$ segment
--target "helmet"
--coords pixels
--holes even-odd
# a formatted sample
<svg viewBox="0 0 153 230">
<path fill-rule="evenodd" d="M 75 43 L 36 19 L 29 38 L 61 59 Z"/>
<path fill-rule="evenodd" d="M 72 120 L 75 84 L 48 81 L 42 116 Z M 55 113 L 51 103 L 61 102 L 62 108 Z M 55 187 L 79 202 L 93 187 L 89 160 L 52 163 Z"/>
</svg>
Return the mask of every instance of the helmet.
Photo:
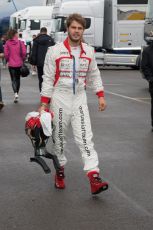
<svg viewBox="0 0 153 230">
<path fill-rule="evenodd" d="M 47 141 L 49 138 L 51 130 L 51 120 L 50 118 L 49 120 L 49 124 L 48 121 L 47 121 L 47 125 L 50 124 L 49 131 L 47 130 L 45 125 L 46 119 L 44 123 L 43 121 L 43 115 L 47 114 L 51 118 L 52 118 L 52 113 L 50 112 L 44 112 L 40 117 L 38 112 L 30 112 L 32 113 L 28 113 L 26 117 L 25 130 L 26 133 L 31 140 L 34 147 L 38 149 L 38 148 L 42 148 L 46 146 Z"/>
<path fill-rule="evenodd" d="M 25 127 L 25 131 L 27 135 L 28 135 L 31 140 L 34 147 L 37 148 L 41 148 L 46 146 L 46 143 L 49 137 L 44 134 L 40 121 L 41 120 L 37 117 L 31 117 L 27 122 L 26 120 Z"/>
</svg>

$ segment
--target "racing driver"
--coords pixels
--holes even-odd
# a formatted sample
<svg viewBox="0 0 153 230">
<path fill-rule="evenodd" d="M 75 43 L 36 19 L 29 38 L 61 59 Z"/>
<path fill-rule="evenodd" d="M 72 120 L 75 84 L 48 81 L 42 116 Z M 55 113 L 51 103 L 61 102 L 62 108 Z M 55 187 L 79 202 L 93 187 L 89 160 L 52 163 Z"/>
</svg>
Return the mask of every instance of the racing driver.
<svg viewBox="0 0 153 230">
<path fill-rule="evenodd" d="M 100 177 L 98 164 L 99 164 L 97 153 L 94 148 L 94 145 L 92 141 L 92 133 L 89 113 L 87 104 L 86 91 L 86 85 L 90 85 L 96 95 L 97 95 L 99 104 L 99 110 L 101 111 L 105 110 L 106 104 L 104 98 L 104 91 L 100 73 L 95 60 L 94 49 L 86 43 L 83 43 L 83 35 L 86 25 L 85 19 L 79 14 L 70 14 L 66 21 L 68 36 L 65 41 L 48 48 L 44 65 L 44 71 L 42 88 L 41 93 L 41 104 L 39 110 L 40 113 L 47 108 L 51 107 L 54 113 L 54 117 L 53 121 L 54 127 L 53 137 L 54 141 L 53 147 L 53 151 L 57 156 L 60 163 L 61 169 L 55 176 L 55 187 L 59 189 L 64 189 L 65 187 L 64 168 L 67 161 L 66 157 L 64 153 L 64 149 L 66 142 L 66 133 L 70 124 L 71 124 L 73 131 L 75 140 L 79 148 L 81 153 L 85 171 L 89 180 L 92 194 L 97 194 L 107 189 L 108 189 L 108 183 L 103 181 Z"/>
</svg>

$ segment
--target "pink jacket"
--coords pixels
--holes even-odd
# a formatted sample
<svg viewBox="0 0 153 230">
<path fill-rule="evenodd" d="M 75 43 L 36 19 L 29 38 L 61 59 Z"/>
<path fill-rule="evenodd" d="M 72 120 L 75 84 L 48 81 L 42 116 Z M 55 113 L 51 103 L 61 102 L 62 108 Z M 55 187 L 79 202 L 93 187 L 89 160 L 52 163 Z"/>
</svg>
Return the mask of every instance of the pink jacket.
<svg viewBox="0 0 153 230">
<path fill-rule="evenodd" d="M 7 61 L 8 62 L 8 66 L 11 67 L 21 67 L 25 58 L 26 58 L 26 48 L 23 42 L 19 40 L 15 37 L 13 39 L 9 39 L 5 44 L 4 49 L 4 54 Z M 21 50 L 20 47 L 20 43 L 21 45 Z"/>
</svg>

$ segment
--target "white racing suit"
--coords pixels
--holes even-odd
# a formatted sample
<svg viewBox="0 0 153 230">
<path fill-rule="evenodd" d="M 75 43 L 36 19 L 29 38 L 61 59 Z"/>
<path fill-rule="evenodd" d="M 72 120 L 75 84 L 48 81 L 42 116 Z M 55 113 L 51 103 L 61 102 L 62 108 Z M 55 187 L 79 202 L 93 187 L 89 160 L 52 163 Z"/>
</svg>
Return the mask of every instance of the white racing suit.
<svg viewBox="0 0 153 230">
<path fill-rule="evenodd" d="M 92 133 L 89 113 L 87 104 L 86 91 L 86 84 L 90 84 L 93 90 L 98 97 L 104 96 L 102 82 L 100 74 L 95 59 L 94 52 L 93 48 L 88 45 L 84 43 L 81 43 L 81 51 L 79 61 L 79 70 L 76 75 L 75 66 L 75 60 L 71 53 L 71 50 L 67 39 L 62 43 L 58 44 L 49 48 L 46 57 L 44 67 L 44 72 L 42 88 L 41 95 L 41 103 L 49 103 L 51 100 L 51 108 L 54 113 L 54 117 L 53 121 L 55 128 L 53 134 L 53 138 L 55 142 L 53 151 L 57 156 L 59 160 L 61 167 L 65 165 L 67 161 L 66 157 L 64 153 L 64 148 L 66 141 L 66 131 L 71 123 L 75 140 L 81 152 L 84 165 L 84 171 L 90 171 L 95 170 L 99 171 L 98 164 L 98 158 L 97 153 L 94 148 L 94 145 L 92 141 L 93 134 Z"/>
</svg>

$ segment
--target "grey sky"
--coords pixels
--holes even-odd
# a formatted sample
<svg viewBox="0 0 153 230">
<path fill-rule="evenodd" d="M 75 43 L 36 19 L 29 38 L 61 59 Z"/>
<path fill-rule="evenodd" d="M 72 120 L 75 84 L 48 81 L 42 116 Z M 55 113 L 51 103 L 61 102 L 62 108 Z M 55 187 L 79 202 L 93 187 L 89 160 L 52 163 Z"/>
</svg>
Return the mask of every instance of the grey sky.
<svg viewBox="0 0 153 230">
<path fill-rule="evenodd" d="M 0 0 L 0 17 L 8 16 L 9 15 L 14 12 L 15 12 L 15 8 L 12 2 L 8 3 L 8 1 L 6 0 Z M 17 10 L 24 9 L 25 7 L 37 5 L 42 5 L 44 1 L 45 0 L 14 0 L 14 2 L 17 8 Z"/>
</svg>

